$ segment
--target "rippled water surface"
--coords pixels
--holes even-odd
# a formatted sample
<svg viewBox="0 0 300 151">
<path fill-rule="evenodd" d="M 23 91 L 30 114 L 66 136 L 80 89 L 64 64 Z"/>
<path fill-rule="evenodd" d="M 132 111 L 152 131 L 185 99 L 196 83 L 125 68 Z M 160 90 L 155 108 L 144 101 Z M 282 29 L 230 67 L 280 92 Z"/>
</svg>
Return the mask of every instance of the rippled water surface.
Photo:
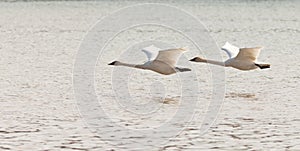
<svg viewBox="0 0 300 151">
<path fill-rule="evenodd" d="M 124 51 L 120 49 L 136 38 L 142 39 L 146 35 L 156 37 L 160 40 L 159 34 L 169 34 L 175 36 L 170 38 L 175 46 L 190 44 L 171 30 L 158 27 L 148 26 L 130 29 L 122 33 L 107 46 L 108 51 L 98 61 L 95 67 L 95 91 L 100 101 L 99 104 L 109 116 L 95 115 L 95 119 L 111 117 L 118 125 L 103 123 L 97 123 L 99 127 L 95 133 L 86 122 L 78 108 L 73 89 L 72 74 L 77 51 L 87 31 L 101 18 L 123 7 L 143 3 L 139 1 L 119 1 L 28 1 L 18 2 L 12 1 L 0 2 L 0 125 L 0 150 L 143 150 L 144 146 L 148 150 L 207 150 L 211 149 L 228 150 L 300 150 L 300 102 L 299 81 L 300 77 L 299 24 L 300 16 L 299 1 L 208 1 L 166 1 L 165 3 L 182 9 L 199 18 L 219 46 L 228 41 L 241 47 L 265 46 L 259 57 L 261 61 L 271 63 L 271 69 L 266 70 L 242 71 L 226 67 L 226 87 L 223 106 L 215 123 L 205 135 L 199 135 L 199 128 L 212 95 L 212 83 L 210 66 L 203 64 L 192 64 L 193 69 L 197 74 L 196 78 L 189 77 L 188 73 L 183 73 L 185 81 L 181 81 L 175 76 L 163 77 L 150 71 L 132 70 L 132 74 L 128 77 L 130 91 L 133 95 L 133 102 L 140 105 L 152 103 L 159 107 L 156 114 L 139 116 L 119 109 L 112 89 L 111 74 L 114 68 L 108 67 L 107 63 L 117 58 Z M 123 129 L 138 129 L 158 127 L 164 122 L 169 121 L 181 106 L 180 82 L 189 82 L 192 80 L 198 83 L 200 99 L 197 105 L 200 116 L 188 126 L 177 124 L 171 125 L 182 130 L 180 134 L 161 145 L 151 143 L 152 139 L 142 136 L 132 136 Z M 150 97 L 149 93 L 159 96 L 163 89 L 151 89 L 154 80 L 167 85 L 165 103 L 159 98 Z M 181 57 L 180 66 L 186 66 L 190 65 Z M 137 62 L 146 61 L 140 58 L 144 54 L 136 54 Z M 184 92 L 194 91 L 191 87 L 185 87 Z M 186 53 L 187 59 L 197 54 Z M 142 140 L 144 144 L 137 144 L 138 140 Z"/>
</svg>

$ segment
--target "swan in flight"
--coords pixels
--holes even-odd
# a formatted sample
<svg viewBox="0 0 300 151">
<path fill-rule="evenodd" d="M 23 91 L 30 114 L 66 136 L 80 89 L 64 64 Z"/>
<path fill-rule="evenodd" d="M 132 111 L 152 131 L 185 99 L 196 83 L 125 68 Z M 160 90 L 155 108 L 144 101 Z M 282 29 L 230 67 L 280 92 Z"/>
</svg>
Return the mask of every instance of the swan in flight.
<svg viewBox="0 0 300 151">
<path fill-rule="evenodd" d="M 163 50 L 154 46 L 155 45 L 152 45 L 141 50 L 147 55 L 148 60 L 146 63 L 142 64 L 131 64 L 125 63 L 118 61 L 113 61 L 107 65 L 124 66 L 147 70 L 151 70 L 158 73 L 165 75 L 168 75 L 173 74 L 177 72 L 183 72 L 190 71 L 192 70 L 188 68 L 184 68 L 176 67 L 175 66 L 179 58 L 182 54 L 182 53 L 188 49 L 184 48 L 178 48 Z"/>
<path fill-rule="evenodd" d="M 190 61 L 199 62 L 204 62 L 212 64 L 219 65 L 227 67 L 232 67 L 241 70 L 252 70 L 258 68 L 262 69 L 269 68 L 270 68 L 270 64 L 261 63 L 257 63 L 256 61 L 259 54 L 262 48 L 263 47 L 247 48 L 239 48 L 227 42 L 226 43 L 222 48 L 227 54 L 229 57 L 229 59 L 224 62 L 206 59 L 200 57 L 196 57 L 190 60 Z"/>
</svg>

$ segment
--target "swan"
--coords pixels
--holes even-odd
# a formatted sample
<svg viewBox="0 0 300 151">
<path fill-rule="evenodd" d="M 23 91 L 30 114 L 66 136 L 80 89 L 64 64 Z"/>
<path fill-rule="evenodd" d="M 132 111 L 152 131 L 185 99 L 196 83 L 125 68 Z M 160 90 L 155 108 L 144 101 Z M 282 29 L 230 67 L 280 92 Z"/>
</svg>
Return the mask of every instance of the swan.
<svg viewBox="0 0 300 151">
<path fill-rule="evenodd" d="M 190 60 L 190 61 L 197 62 L 204 62 L 217 65 L 228 67 L 232 67 L 241 70 L 251 70 L 259 68 L 262 69 L 270 68 L 270 64 L 262 63 L 257 63 L 256 61 L 259 54 L 262 48 L 263 47 L 245 48 L 240 48 L 233 45 L 227 42 L 226 42 L 224 46 L 222 48 L 227 54 L 229 58 L 229 59 L 224 62 L 206 59 L 200 57 L 196 57 Z"/>
<path fill-rule="evenodd" d="M 173 74 L 177 72 L 183 72 L 190 71 L 192 70 L 188 68 L 184 68 L 176 67 L 175 66 L 179 58 L 182 54 L 182 53 L 188 49 L 184 48 L 178 48 L 163 50 L 153 45 L 150 46 L 142 49 L 142 50 L 146 55 L 148 59 L 147 63 L 141 64 L 131 64 L 125 63 L 118 61 L 114 61 L 108 64 L 109 65 L 120 66 L 124 66 L 141 69 L 148 70 L 150 70 L 164 75 L 168 75 Z"/>
</svg>

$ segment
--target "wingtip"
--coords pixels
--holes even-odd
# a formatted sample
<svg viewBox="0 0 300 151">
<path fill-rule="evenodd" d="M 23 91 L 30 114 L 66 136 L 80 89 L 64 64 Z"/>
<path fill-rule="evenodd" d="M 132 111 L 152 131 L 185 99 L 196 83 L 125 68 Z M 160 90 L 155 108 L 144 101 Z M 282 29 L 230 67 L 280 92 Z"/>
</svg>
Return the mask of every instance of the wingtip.
<svg viewBox="0 0 300 151">
<path fill-rule="evenodd" d="M 147 46 L 150 48 L 159 48 L 157 47 L 153 44 L 149 45 L 151 46 Z"/>
<path fill-rule="evenodd" d="M 227 41 L 226 40 L 225 45 L 229 46 L 233 46 L 233 44 L 232 44 Z"/>
<path fill-rule="evenodd" d="M 264 48 L 265 47 L 260 46 L 256 47 L 248 48 L 250 49 L 255 49 L 253 50 L 257 49 L 255 50 L 260 50 Z"/>
<path fill-rule="evenodd" d="M 255 48 L 259 49 L 263 49 L 265 47 L 262 46 L 260 46 Z"/>
<path fill-rule="evenodd" d="M 179 48 L 179 50 L 185 51 L 189 50 L 188 46 L 183 47 Z"/>
<path fill-rule="evenodd" d="M 225 43 L 221 48 L 222 49 L 226 49 L 226 47 L 231 46 L 231 45 L 227 40 Z"/>
</svg>

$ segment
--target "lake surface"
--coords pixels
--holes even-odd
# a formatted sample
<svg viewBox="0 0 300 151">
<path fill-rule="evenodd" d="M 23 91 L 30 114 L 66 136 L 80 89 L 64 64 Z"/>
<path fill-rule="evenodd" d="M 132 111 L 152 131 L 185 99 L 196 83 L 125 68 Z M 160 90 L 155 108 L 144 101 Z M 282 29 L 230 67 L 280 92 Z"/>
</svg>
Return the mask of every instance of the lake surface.
<svg viewBox="0 0 300 151">
<path fill-rule="evenodd" d="M 300 100 L 299 82 L 300 76 L 299 24 L 300 16 L 299 1 L 200 1 L 166 1 L 162 3 L 179 8 L 198 18 L 202 22 L 201 29 L 208 29 L 199 34 L 212 36 L 203 38 L 203 43 L 214 41 L 213 45 L 221 47 L 226 41 L 241 47 L 249 47 L 264 46 L 258 60 L 272 64 L 270 69 L 264 70 L 242 71 L 230 68 L 217 67 L 204 64 L 189 63 L 187 60 L 197 55 L 201 55 L 214 57 L 206 47 L 198 51 L 192 41 L 170 28 L 156 25 L 145 25 L 129 28 L 121 32 L 113 30 L 121 24 L 112 24 L 110 30 L 97 31 L 105 37 L 113 32 L 120 32 L 104 46 L 99 46 L 99 51 L 103 49 L 95 64 L 93 86 L 98 102 L 82 101 L 89 96 L 78 99 L 78 90 L 74 81 L 76 60 L 89 31 L 93 30 L 99 20 L 124 7 L 147 3 L 144 1 L 114 1 L 14 1 L 0 2 L 0 146 L 0 150 L 196 150 L 208 150 L 212 149 L 223 150 L 300 150 Z M 178 62 L 179 66 L 192 68 L 193 72 L 176 74 L 172 76 L 162 76 L 154 72 L 123 68 L 114 68 L 106 64 L 116 59 L 133 63 L 142 63 L 147 60 L 143 53 L 138 51 L 142 42 L 149 40 L 162 42 L 161 46 L 183 47 L 187 45 L 190 49 Z M 218 86 L 212 70 L 222 68 L 223 73 L 216 76 L 225 79 L 224 90 L 223 99 L 215 105 L 222 105 L 219 112 L 216 107 L 217 119 L 203 136 L 201 128 L 209 106 L 212 102 L 214 87 Z M 170 15 L 170 22 L 179 20 L 180 16 Z M 197 27 L 193 26 L 183 32 L 196 32 Z M 220 51 L 218 58 L 226 60 L 226 54 Z M 175 116 L 183 108 L 182 114 Z M 155 129 L 163 128 L 150 134 Z M 99 42 L 95 40 L 91 44 Z M 169 127 L 163 127 L 165 123 Z"/>
</svg>

